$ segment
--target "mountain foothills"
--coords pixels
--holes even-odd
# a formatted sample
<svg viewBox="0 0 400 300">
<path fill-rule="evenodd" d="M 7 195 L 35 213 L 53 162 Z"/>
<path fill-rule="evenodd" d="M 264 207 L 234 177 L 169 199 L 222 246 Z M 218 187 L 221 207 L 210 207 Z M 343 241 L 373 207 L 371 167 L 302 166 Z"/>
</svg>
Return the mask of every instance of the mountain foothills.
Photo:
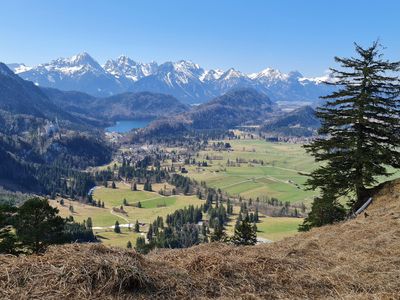
<svg viewBox="0 0 400 300">
<path fill-rule="evenodd" d="M 38 87 L 31 82 L 22 79 L 11 71 L 4 64 L 0 64 L 0 155 L 2 163 L 0 167 L 0 179 L 1 185 L 15 190 L 29 190 L 41 193 L 53 193 L 55 185 L 67 190 L 73 181 L 68 183 L 63 177 L 70 174 L 74 179 L 88 177 L 75 170 L 92 165 L 106 163 L 110 158 L 110 148 L 103 142 L 102 131 L 97 127 L 106 123 L 88 117 L 64 110 L 55 103 Z M 83 180 L 79 193 L 83 194 L 91 182 Z"/>
<path fill-rule="evenodd" d="M 253 89 L 240 89 L 233 90 L 208 102 L 194 107 L 188 112 L 177 115 L 173 117 L 158 119 L 145 128 L 139 131 L 136 136 L 149 138 L 155 137 L 184 134 L 193 131 L 218 130 L 226 130 L 241 125 L 249 125 L 260 124 L 271 115 L 276 105 L 272 102 L 268 96 Z"/>
<path fill-rule="evenodd" d="M 179 114 L 188 111 L 190 107 L 180 102 L 172 96 L 163 94 L 144 92 L 134 93 L 128 92 L 108 97 L 99 98 L 80 92 L 69 91 L 65 92 L 60 90 L 49 88 L 42 88 L 43 92 L 57 105 L 66 110 L 81 115 L 89 116 L 95 118 L 106 121 L 138 119 L 154 119 L 162 116 Z"/>
<path fill-rule="evenodd" d="M 185 103 L 202 103 L 236 88 L 253 88 L 268 95 L 274 101 L 299 101 L 316 102 L 321 95 L 325 95 L 333 89 L 323 81 L 332 81 L 331 77 L 327 75 L 317 78 L 307 78 L 298 72 L 293 72 L 286 74 L 274 69 L 268 68 L 258 73 L 250 74 L 244 74 L 232 68 L 226 71 L 216 70 L 207 70 L 192 62 L 183 60 L 176 62 L 166 62 L 160 65 L 155 62 L 147 63 L 139 63 L 125 56 L 121 56 L 115 60 L 109 60 L 102 66 L 85 52 L 68 58 L 60 58 L 47 63 L 32 67 L 21 64 L 9 64 L 10 68 L 22 78 L 34 82 L 36 85 L 70 91 L 71 90 L 83 92 L 96 96 L 109 96 L 126 92 L 141 92 L 148 91 L 156 93 L 170 94 Z"/>
<path fill-rule="evenodd" d="M 316 113 L 314 109 L 310 106 L 304 106 L 299 108 L 292 111 L 286 113 L 280 114 L 268 120 L 261 126 L 260 130 L 268 133 L 272 135 L 282 136 L 308 137 L 317 134 L 317 130 L 321 124 L 315 113 Z"/>
</svg>

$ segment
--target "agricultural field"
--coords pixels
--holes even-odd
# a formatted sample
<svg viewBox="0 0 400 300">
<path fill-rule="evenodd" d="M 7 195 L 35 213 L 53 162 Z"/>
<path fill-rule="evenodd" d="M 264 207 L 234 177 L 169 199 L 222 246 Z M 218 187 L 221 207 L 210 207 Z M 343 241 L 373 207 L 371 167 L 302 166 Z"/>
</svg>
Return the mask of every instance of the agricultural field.
<svg viewBox="0 0 400 300">
<path fill-rule="evenodd" d="M 303 218 L 281 217 L 271 217 L 260 214 L 260 218 L 257 224 L 257 237 L 262 241 L 278 241 L 291 236 L 295 235 L 298 231 L 298 226 L 303 222 Z M 240 210 L 238 206 L 235 206 L 230 222 L 226 225 L 227 233 L 230 236 L 234 234 L 234 229 L 236 221 L 238 215 Z"/>
<path fill-rule="evenodd" d="M 75 221 L 82 222 L 89 217 L 92 218 L 94 232 L 104 244 L 119 247 L 125 248 L 129 240 L 134 246 L 138 235 L 147 233 L 148 225 L 152 221 L 158 216 L 164 217 L 178 209 L 182 208 L 189 205 L 200 205 L 204 203 L 195 196 L 187 196 L 179 195 L 167 197 L 163 197 L 154 192 L 148 192 L 140 190 L 135 192 L 131 191 L 128 186 L 122 183 L 117 183 L 117 189 L 98 187 L 94 193 L 94 199 L 104 201 L 106 208 L 100 208 L 74 201 L 64 199 L 64 205 L 54 200 L 49 202 L 60 210 L 60 215 L 64 217 L 73 216 Z M 260 215 L 260 221 L 257 225 L 258 229 L 258 237 L 269 240 L 276 241 L 295 234 L 298 226 L 303 220 L 299 218 L 273 218 Z M 125 197 L 130 205 L 140 201 L 143 207 L 123 206 L 127 214 L 123 214 L 113 211 L 113 207 L 119 208 L 122 204 Z M 235 213 L 227 227 L 227 234 L 233 235 L 234 226 L 239 208 L 235 207 L 234 211 Z M 134 233 L 132 229 L 137 219 L 141 225 L 140 228 L 141 233 Z M 121 230 L 121 234 L 117 234 L 113 230 L 116 221 L 120 222 Z M 73 213 L 69 210 L 71 205 L 73 208 Z"/>
<path fill-rule="evenodd" d="M 200 152 L 197 161 L 207 161 L 208 167 L 185 166 L 189 171 L 188 176 L 199 181 L 205 181 L 210 187 L 219 188 L 234 197 L 240 196 L 253 199 L 258 198 L 273 197 L 283 201 L 288 201 L 292 203 L 297 203 L 304 202 L 306 205 L 311 203 L 312 199 L 317 193 L 316 191 L 306 191 L 304 185 L 307 178 L 305 175 L 313 169 L 315 165 L 313 158 L 307 154 L 300 144 L 278 143 L 272 143 L 254 139 L 242 139 L 238 140 L 228 140 L 222 141 L 230 144 L 233 147 L 228 151 L 214 151 L 211 147 L 205 151 Z"/>
<path fill-rule="evenodd" d="M 140 230 L 142 233 L 147 232 L 148 225 L 155 220 L 157 216 L 165 217 L 177 210 L 190 205 L 200 206 L 204 202 L 195 196 L 190 196 L 178 195 L 166 197 L 154 192 L 143 191 L 141 185 L 138 185 L 138 191 L 131 191 L 129 185 L 119 182 L 116 189 L 102 187 L 100 186 L 95 189 L 93 196 L 94 200 L 104 202 L 106 208 L 101 208 L 66 199 L 64 199 L 64 205 L 61 205 L 58 200 L 49 202 L 60 210 L 60 215 L 64 217 L 73 216 L 75 221 L 82 222 L 90 217 L 92 220 L 94 233 L 100 237 L 102 242 L 108 245 L 125 247 L 129 240 L 134 245 L 139 234 L 131 231 L 137 219 L 141 225 Z M 113 228 L 117 220 L 120 224 L 122 233 L 118 234 L 114 233 Z M 123 206 L 124 213 L 113 210 L 114 207 L 119 209 L 125 198 L 129 206 Z M 135 206 L 140 200 L 141 208 Z M 160 188 L 162 187 L 154 184 L 153 188 Z M 70 206 L 73 206 L 73 212 L 70 211 Z"/>
<path fill-rule="evenodd" d="M 311 171 L 314 165 L 313 159 L 307 155 L 301 145 L 297 144 L 277 143 L 269 143 L 262 140 L 248 139 L 226 140 L 232 147 L 230 151 L 215 151 L 210 148 L 200 152 L 196 158 L 197 161 L 207 161 L 208 166 L 199 168 L 192 165 L 185 166 L 188 170 L 188 176 L 199 181 L 205 181 L 211 187 L 219 188 L 230 195 L 235 197 L 240 196 L 253 199 L 258 198 L 275 197 L 282 201 L 310 204 L 312 199 L 316 192 L 304 190 L 305 174 Z M 58 207 L 62 216 L 72 215 L 76 221 L 82 222 L 91 216 L 95 234 L 100 237 L 103 243 L 114 246 L 125 247 L 128 241 L 135 243 L 138 236 L 147 232 L 148 225 L 158 216 L 164 217 L 178 209 L 191 205 L 200 205 L 204 202 L 195 196 L 176 195 L 165 197 L 156 192 L 162 190 L 171 191 L 173 187 L 168 184 L 153 184 L 153 192 L 144 191 L 142 185 L 138 185 L 138 191 L 131 191 L 130 184 L 122 182 L 116 182 L 116 189 L 99 186 L 94 190 L 93 197 L 96 201 L 104 202 L 105 209 L 66 200 L 63 206 L 53 200 L 54 205 Z M 261 215 L 258 226 L 258 238 L 274 241 L 293 235 L 297 232 L 298 225 L 302 222 L 302 218 L 274 218 Z M 232 235 L 236 217 L 235 214 L 227 227 L 228 234 Z M 131 229 L 137 219 L 141 225 L 139 233 L 134 233 Z M 121 234 L 114 233 L 113 228 L 117 219 L 121 226 Z M 68 208 L 73 205 L 73 214 Z M 137 207 L 139 201 L 142 208 Z M 123 205 L 125 199 L 127 205 Z M 119 210 L 123 206 L 123 211 Z"/>
<path fill-rule="evenodd" d="M 302 218 L 278 217 L 271 217 L 261 216 L 260 221 L 257 225 L 258 232 L 256 233 L 259 237 L 274 241 L 281 240 L 287 237 L 295 235 L 298 231 L 298 226 L 303 222 Z"/>
<path fill-rule="evenodd" d="M 128 228 L 123 227 L 120 234 L 115 233 L 112 228 L 108 229 L 94 229 L 93 231 L 96 235 L 105 245 L 123 248 L 126 248 L 127 246 L 128 241 L 130 241 L 134 247 L 137 237 L 141 236 L 140 235 L 140 233 L 136 233 L 131 230 L 126 229 Z"/>
<path fill-rule="evenodd" d="M 107 223 L 106 225 L 114 225 L 116 219 L 125 223 L 129 223 L 133 224 L 137 220 L 141 223 L 145 223 L 147 224 L 154 221 L 157 216 L 165 217 L 168 214 L 172 213 L 176 210 L 183 208 L 190 205 L 200 205 L 204 203 L 195 196 L 173 195 L 175 196 L 162 196 L 155 192 L 142 191 L 142 186 L 138 185 L 139 191 L 131 191 L 129 186 L 122 183 L 117 184 L 117 189 L 99 187 L 95 189 L 93 197 L 96 201 L 101 201 L 105 203 L 105 207 L 109 209 L 113 221 Z M 123 203 L 123 199 L 126 199 L 129 205 L 123 207 L 126 214 L 122 214 L 111 211 L 112 207 L 116 207 L 119 208 Z M 140 208 L 134 206 L 140 201 L 142 207 Z M 98 226 L 94 218 L 93 222 L 94 226 Z M 105 226 L 104 224 L 99 226 Z"/>
</svg>

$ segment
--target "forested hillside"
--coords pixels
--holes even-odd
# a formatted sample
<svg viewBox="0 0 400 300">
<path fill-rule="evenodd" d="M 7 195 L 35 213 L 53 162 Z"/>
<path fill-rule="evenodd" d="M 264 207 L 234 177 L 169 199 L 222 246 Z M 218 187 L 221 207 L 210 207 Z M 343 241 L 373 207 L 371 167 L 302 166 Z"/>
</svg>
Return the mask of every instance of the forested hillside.
<svg viewBox="0 0 400 300">
<path fill-rule="evenodd" d="M 243 125 L 247 124 L 252 125 L 261 121 L 268 117 L 274 107 L 274 105 L 268 97 L 268 96 L 253 89 L 240 89 L 233 90 L 204 104 L 194 107 L 191 111 L 167 118 L 160 119 L 150 124 L 149 126 L 138 133 L 138 137 L 155 137 L 166 134 L 169 135 L 180 135 L 194 130 L 199 131 L 227 130 L 239 125 Z"/>
<path fill-rule="evenodd" d="M 65 193 L 66 195 L 84 197 L 93 183 L 92 179 L 79 171 L 86 167 L 106 163 L 111 159 L 111 149 L 105 141 L 103 131 L 95 127 L 100 125 L 101 121 L 95 120 L 82 114 L 78 114 L 73 111 L 67 111 L 52 100 L 39 88 L 31 82 L 23 80 L 7 68 L 4 64 L 0 64 L 0 155 L 1 159 L 0 170 L 0 179 L 1 185 L 10 189 L 50 195 L 57 193 Z"/>
<path fill-rule="evenodd" d="M 317 130 L 321 125 L 320 121 L 317 117 L 313 108 L 309 106 L 305 106 L 295 110 L 281 115 L 266 121 L 261 127 L 260 131 L 270 134 L 284 136 L 296 136 L 298 137 L 311 136 L 316 133 Z"/>
<path fill-rule="evenodd" d="M 189 110 L 189 106 L 183 104 L 173 97 L 169 95 L 146 92 L 136 93 L 129 92 L 108 97 L 97 98 L 84 93 L 71 91 L 67 92 L 59 90 L 47 88 L 42 88 L 43 92 L 57 105 L 68 111 L 82 115 L 89 116 L 94 119 L 99 119 L 103 121 L 125 120 L 136 119 L 153 119 L 164 116 L 169 116 L 181 113 Z"/>
</svg>

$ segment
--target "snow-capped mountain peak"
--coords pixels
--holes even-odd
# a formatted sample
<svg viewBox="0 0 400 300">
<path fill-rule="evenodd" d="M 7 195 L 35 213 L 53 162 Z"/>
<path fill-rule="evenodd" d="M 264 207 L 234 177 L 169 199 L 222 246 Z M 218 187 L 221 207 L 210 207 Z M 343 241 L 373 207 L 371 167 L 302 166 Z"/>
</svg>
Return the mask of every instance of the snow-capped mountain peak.
<svg viewBox="0 0 400 300">
<path fill-rule="evenodd" d="M 21 72 L 26 72 L 32 69 L 33 68 L 25 65 L 26 64 L 20 63 L 11 63 L 6 65 L 16 74 L 23 73 Z"/>
<path fill-rule="evenodd" d="M 315 84 L 334 83 L 337 81 L 330 70 L 326 70 L 328 71 L 325 71 L 323 76 L 317 77 L 303 77 L 299 78 L 299 82 L 304 85 L 307 84 L 311 83 Z"/>
<path fill-rule="evenodd" d="M 107 72 L 111 74 L 117 78 L 125 77 L 133 81 L 136 81 L 144 77 L 154 74 L 157 70 L 158 66 L 156 62 L 144 63 L 140 63 L 136 62 L 130 58 L 125 55 L 121 55 L 115 60 L 108 60 L 103 67 Z"/>
<path fill-rule="evenodd" d="M 64 75 L 69 76 L 83 75 L 89 72 L 100 74 L 104 72 L 103 68 L 99 64 L 96 60 L 94 60 L 86 51 L 68 58 L 59 58 L 50 62 L 51 63 L 42 64 L 31 70 L 36 70 L 42 73 L 46 71 Z"/>
<path fill-rule="evenodd" d="M 249 78 L 254 80 L 258 80 L 260 79 L 268 81 L 283 81 L 288 79 L 289 77 L 289 75 L 281 72 L 281 71 L 271 68 L 267 68 L 257 73 L 253 73 L 248 75 Z"/>
<path fill-rule="evenodd" d="M 208 70 L 204 71 L 202 75 L 198 78 L 203 82 L 218 80 L 224 73 L 225 72 L 219 69 L 212 70 L 214 69 L 210 70 Z"/>
<path fill-rule="evenodd" d="M 246 76 L 242 73 L 238 71 L 233 68 L 231 68 L 226 71 L 226 72 L 221 75 L 219 79 L 222 80 L 229 80 L 231 79 L 244 77 Z"/>
<path fill-rule="evenodd" d="M 192 70 L 196 70 L 200 69 L 200 66 L 197 64 L 196 64 L 189 60 L 181 60 L 174 63 L 173 64 L 175 70 L 180 71 Z"/>
<path fill-rule="evenodd" d="M 190 84 L 192 82 L 196 82 L 196 84 L 199 84 L 201 75 L 204 73 L 204 69 L 202 69 L 199 65 L 187 60 L 182 60 L 175 62 L 167 62 L 159 66 L 158 71 L 155 75 L 160 80 L 165 83 L 169 86 L 173 87 L 174 86 L 178 86 Z"/>
<path fill-rule="evenodd" d="M 92 65 L 97 67 L 98 65 L 98 63 L 86 52 L 82 52 L 69 58 L 63 59 L 60 60 L 70 64 L 71 65 Z"/>
</svg>

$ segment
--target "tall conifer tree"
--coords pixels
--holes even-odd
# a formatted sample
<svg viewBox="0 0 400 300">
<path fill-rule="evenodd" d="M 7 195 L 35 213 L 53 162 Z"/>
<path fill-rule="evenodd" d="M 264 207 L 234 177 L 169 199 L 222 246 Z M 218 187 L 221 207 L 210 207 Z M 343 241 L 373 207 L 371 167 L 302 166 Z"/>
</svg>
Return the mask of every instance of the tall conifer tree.
<svg viewBox="0 0 400 300">
<path fill-rule="evenodd" d="M 324 106 L 317 109 L 317 115 L 321 120 L 322 126 L 318 132 L 323 136 L 305 147 L 307 151 L 313 155 L 318 162 L 322 162 L 321 166 L 311 173 L 307 183 L 310 189 L 321 189 L 321 197 L 315 199 L 312 211 L 306 220 L 303 229 L 330 223 L 344 217 L 343 208 L 338 202 L 338 198 L 345 196 L 350 199 L 348 204 L 352 211 L 356 210 L 365 202 L 368 195 L 368 189 L 377 183 L 377 176 L 389 176 L 388 166 L 400 168 L 400 127 L 399 94 L 400 88 L 399 79 L 396 75 L 400 68 L 400 62 L 391 62 L 382 58 L 381 50 L 382 46 L 378 42 L 374 42 L 371 47 L 365 48 L 355 44 L 357 57 L 345 58 L 335 57 L 335 61 L 340 64 L 340 69 L 331 69 L 335 80 L 333 84 L 339 88 L 331 94 L 322 98 L 327 100 Z"/>
</svg>

